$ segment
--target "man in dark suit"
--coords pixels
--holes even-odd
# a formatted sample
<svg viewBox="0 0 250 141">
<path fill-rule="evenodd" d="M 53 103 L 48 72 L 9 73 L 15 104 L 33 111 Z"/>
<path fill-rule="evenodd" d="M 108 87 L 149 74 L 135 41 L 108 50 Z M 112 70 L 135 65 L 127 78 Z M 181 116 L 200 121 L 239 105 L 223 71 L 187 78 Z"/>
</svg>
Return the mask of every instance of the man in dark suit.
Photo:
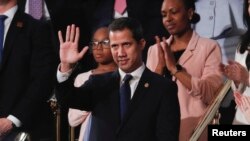
<svg viewBox="0 0 250 141">
<path fill-rule="evenodd" d="M 53 45 L 56 52 L 56 56 L 59 61 L 59 42 L 57 37 L 57 33 L 60 29 L 63 33 L 67 32 L 65 30 L 67 26 L 68 25 L 72 24 L 76 24 L 81 30 L 81 35 L 79 41 L 80 47 L 79 45 L 79 50 L 80 50 L 90 42 L 91 33 L 88 14 L 89 16 L 94 15 L 89 12 L 87 12 L 89 8 L 89 4 L 86 2 L 94 0 L 42 0 L 43 2 L 43 14 L 40 20 L 47 22 L 52 28 Z M 65 107 L 65 105 L 59 105 L 60 109 L 60 135 L 61 141 L 68 141 L 69 129 L 67 113 L 68 113 L 68 107 Z M 81 72 L 91 69 L 94 65 L 94 61 L 91 54 L 86 54 L 83 60 L 79 62 L 85 67 L 81 67 L 83 68 L 78 70 Z M 29 0 L 18 0 L 18 5 L 21 10 L 27 12 L 29 15 Z M 77 129 L 76 132 L 77 134 Z"/>
<path fill-rule="evenodd" d="M 131 18 L 120 18 L 113 21 L 109 27 L 109 31 L 110 45 L 113 58 L 119 68 L 117 71 L 101 75 L 92 76 L 84 85 L 79 88 L 75 88 L 73 85 L 74 77 L 69 76 L 71 72 L 74 73 L 73 69 L 76 63 L 85 53 L 88 48 L 84 49 L 79 53 L 76 51 L 79 33 L 79 28 L 75 28 L 75 26 L 68 27 L 66 37 L 64 42 L 61 34 L 59 34 L 60 44 L 60 57 L 61 61 L 57 76 L 59 83 L 57 89 L 58 90 L 57 97 L 60 103 L 67 104 L 72 107 L 79 108 L 92 111 L 92 115 L 91 128 L 89 137 L 89 141 L 164 141 L 162 140 L 174 141 L 178 140 L 180 120 L 180 112 L 177 94 L 177 85 L 170 80 L 165 79 L 146 68 L 142 60 L 142 52 L 145 46 L 145 41 L 143 38 L 142 28 L 138 21 Z M 121 113 L 124 109 L 122 94 L 124 94 L 123 87 L 127 80 L 122 81 L 126 75 L 131 75 L 132 77 L 126 90 L 130 88 L 128 104 L 125 112 Z M 97 41 L 99 45 L 101 41 Z"/>
<path fill-rule="evenodd" d="M 4 23 L 6 29 L 3 49 L 2 60 L 0 64 L 0 139 L 4 141 L 13 141 L 18 132 L 22 131 L 29 132 L 31 140 L 38 141 L 42 140 L 45 141 L 53 141 L 53 115 L 47 102 L 52 92 L 54 77 L 56 71 L 55 56 L 52 46 L 50 34 L 51 36 L 50 30 L 48 25 L 34 19 L 30 16 L 22 12 L 18 9 L 16 0 L 0 0 L 0 15 L 3 15 L 7 16 Z"/>
</svg>

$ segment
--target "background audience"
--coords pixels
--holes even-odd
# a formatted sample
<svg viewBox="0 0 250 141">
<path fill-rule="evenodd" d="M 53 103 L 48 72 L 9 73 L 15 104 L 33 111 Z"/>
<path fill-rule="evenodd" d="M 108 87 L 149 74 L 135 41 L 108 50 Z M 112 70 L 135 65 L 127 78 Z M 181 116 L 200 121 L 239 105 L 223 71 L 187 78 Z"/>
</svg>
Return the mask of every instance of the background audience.
<svg viewBox="0 0 250 141">
<path fill-rule="evenodd" d="M 52 46 L 50 26 L 40 21 L 34 19 L 20 10 L 17 5 L 17 0 L 0 0 L 0 13 L 1 17 L 5 17 L 5 21 L 1 19 L 1 35 L 0 52 L 0 129 L 0 140 L 5 141 L 14 141 L 16 136 L 21 132 L 28 132 L 30 136 L 31 140 L 40 141 L 54 141 L 55 134 L 54 129 L 53 116 L 47 101 L 51 96 L 54 84 L 56 71 L 56 56 Z"/>
<path fill-rule="evenodd" d="M 244 9 L 244 21 L 248 29 L 247 31 L 242 37 L 238 47 L 237 48 L 235 57 L 235 61 L 230 60 L 227 64 L 221 64 L 221 68 L 220 69 L 225 76 L 229 79 L 233 80 L 232 87 L 234 94 L 235 101 L 237 105 L 236 113 L 234 119 L 233 124 L 250 124 L 249 120 L 250 116 L 249 114 L 250 110 L 249 104 L 250 104 L 249 98 L 250 96 L 250 70 L 249 72 L 250 66 L 250 53 L 249 55 L 250 46 L 249 48 L 250 42 L 250 27 L 249 29 L 250 23 L 250 2 L 249 0 L 245 0 Z"/>
<path fill-rule="evenodd" d="M 195 4 L 196 6 L 196 12 L 200 14 L 201 18 L 199 22 L 193 26 L 195 31 L 204 37 L 210 38 L 216 40 L 219 44 L 221 48 L 222 54 L 222 62 L 226 64 L 228 60 L 234 59 L 235 55 L 235 51 L 240 40 L 240 37 L 245 33 L 246 29 L 243 19 L 243 12 L 244 0 L 197 0 Z M 221 104 L 219 111 L 221 115 L 220 118 L 220 124 L 231 124 L 235 113 L 235 103 L 233 99 L 233 92 L 230 90 L 225 97 Z"/>
</svg>

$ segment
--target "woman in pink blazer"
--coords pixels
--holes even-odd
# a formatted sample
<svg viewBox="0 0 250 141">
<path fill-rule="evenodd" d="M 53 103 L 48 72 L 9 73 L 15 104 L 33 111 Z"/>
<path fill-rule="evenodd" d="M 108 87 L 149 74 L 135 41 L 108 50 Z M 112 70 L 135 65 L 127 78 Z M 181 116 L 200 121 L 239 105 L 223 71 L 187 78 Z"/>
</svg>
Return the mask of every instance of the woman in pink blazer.
<svg viewBox="0 0 250 141">
<path fill-rule="evenodd" d="M 215 96 L 218 89 L 223 83 L 223 78 L 218 68 L 222 60 L 220 48 L 216 41 L 206 38 L 200 37 L 191 27 L 191 23 L 198 23 L 200 16 L 194 12 L 195 9 L 194 0 L 165 0 L 162 5 L 162 20 L 165 27 L 171 35 L 167 41 L 164 37 L 161 42 L 159 37 L 156 37 L 156 44 L 150 47 L 148 51 L 147 66 L 151 70 L 166 77 L 173 79 L 178 84 L 178 96 L 180 105 L 181 115 L 180 140 L 188 140 L 197 125 L 199 118 L 205 113 L 206 109 Z M 206 136 L 204 133 L 200 140 L 207 140 Z"/>
</svg>

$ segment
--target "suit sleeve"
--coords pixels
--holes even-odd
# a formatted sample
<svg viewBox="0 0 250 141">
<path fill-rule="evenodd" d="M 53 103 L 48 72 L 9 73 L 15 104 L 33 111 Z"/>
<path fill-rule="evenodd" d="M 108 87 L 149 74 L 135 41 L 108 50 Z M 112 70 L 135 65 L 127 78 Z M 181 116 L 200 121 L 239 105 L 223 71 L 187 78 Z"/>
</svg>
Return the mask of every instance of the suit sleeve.
<svg viewBox="0 0 250 141">
<path fill-rule="evenodd" d="M 161 84 L 164 84 L 163 98 L 162 99 L 160 107 L 160 111 L 158 115 L 157 128 L 157 135 L 158 141 L 167 141 L 165 140 L 172 141 L 178 141 L 180 124 L 180 110 L 177 93 L 177 84 L 171 81 L 167 81 L 167 82 Z"/>
</svg>

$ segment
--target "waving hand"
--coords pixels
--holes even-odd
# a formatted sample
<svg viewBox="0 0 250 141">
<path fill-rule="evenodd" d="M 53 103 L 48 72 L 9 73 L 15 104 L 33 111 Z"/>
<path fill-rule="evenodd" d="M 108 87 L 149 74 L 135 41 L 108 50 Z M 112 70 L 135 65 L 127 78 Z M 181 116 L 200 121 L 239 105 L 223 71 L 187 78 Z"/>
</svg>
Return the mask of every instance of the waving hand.
<svg viewBox="0 0 250 141">
<path fill-rule="evenodd" d="M 67 26 L 66 34 L 65 38 L 65 42 L 63 39 L 61 30 L 60 32 L 59 30 L 58 35 L 60 43 L 60 52 L 61 70 L 63 72 L 65 72 L 72 68 L 77 62 L 78 61 L 82 58 L 87 51 L 88 49 L 88 47 L 84 47 L 79 53 L 78 48 L 78 44 L 80 33 L 79 27 L 76 27 L 74 24 L 70 26 Z"/>
</svg>

